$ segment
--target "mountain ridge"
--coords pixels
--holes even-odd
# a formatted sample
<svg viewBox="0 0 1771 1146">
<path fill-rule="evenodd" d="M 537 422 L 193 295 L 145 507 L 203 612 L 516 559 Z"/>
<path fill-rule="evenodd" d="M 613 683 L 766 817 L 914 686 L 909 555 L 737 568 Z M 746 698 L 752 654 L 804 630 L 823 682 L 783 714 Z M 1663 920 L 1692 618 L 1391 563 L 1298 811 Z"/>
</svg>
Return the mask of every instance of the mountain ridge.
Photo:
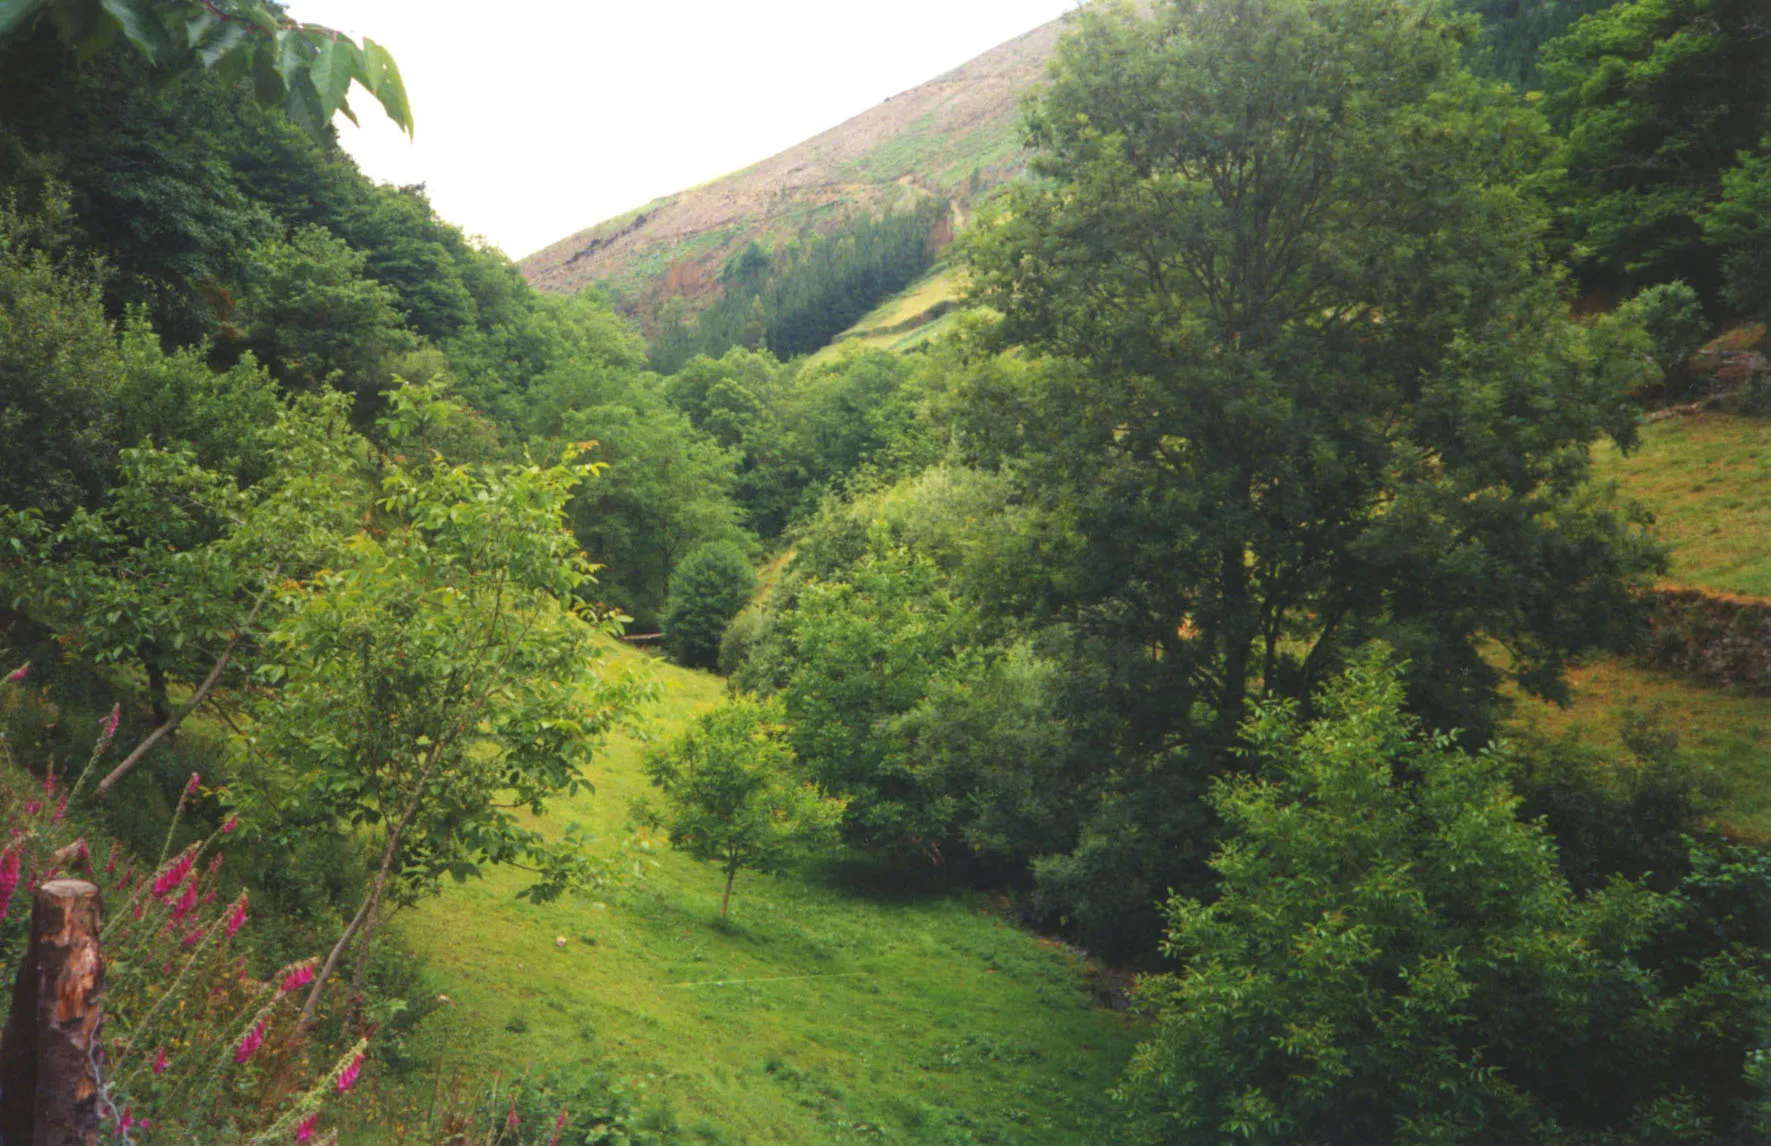
<svg viewBox="0 0 1771 1146">
<path fill-rule="evenodd" d="M 1017 131 L 1021 97 L 1043 77 L 1067 16 L 1012 39 L 935 78 L 889 98 L 845 122 L 737 172 L 661 198 L 569 236 L 525 258 L 519 265 L 532 283 L 541 289 L 570 294 L 596 282 L 612 292 L 625 310 L 647 326 L 672 299 L 693 311 L 717 294 L 719 270 L 729 256 L 753 240 L 768 245 L 813 231 L 829 231 L 856 213 L 904 210 L 930 198 L 950 198 L 962 205 L 1023 173 L 1027 164 Z"/>
</svg>

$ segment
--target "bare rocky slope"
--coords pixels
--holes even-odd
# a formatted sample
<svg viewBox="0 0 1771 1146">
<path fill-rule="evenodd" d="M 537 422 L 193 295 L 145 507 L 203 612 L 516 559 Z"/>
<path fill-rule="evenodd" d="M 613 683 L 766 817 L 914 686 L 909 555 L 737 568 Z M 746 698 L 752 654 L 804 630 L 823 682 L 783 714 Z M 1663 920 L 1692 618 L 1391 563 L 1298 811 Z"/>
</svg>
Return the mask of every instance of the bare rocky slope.
<svg viewBox="0 0 1771 1146">
<path fill-rule="evenodd" d="M 595 281 L 611 289 L 626 309 L 647 323 L 665 300 L 679 296 L 692 305 L 714 293 L 718 270 L 728 256 L 753 239 L 767 243 L 811 229 L 834 226 L 855 212 L 904 208 L 927 196 L 947 196 L 960 206 L 1021 173 L 1026 165 L 1016 125 L 1021 96 L 1043 76 L 1064 21 L 1059 20 L 1023 35 L 934 80 L 892 98 L 841 125 L 740 172 L 670 196 L 571 236 L 525 259 L 521 267 L 536 287 L 572 293 Z"/>
</svg>

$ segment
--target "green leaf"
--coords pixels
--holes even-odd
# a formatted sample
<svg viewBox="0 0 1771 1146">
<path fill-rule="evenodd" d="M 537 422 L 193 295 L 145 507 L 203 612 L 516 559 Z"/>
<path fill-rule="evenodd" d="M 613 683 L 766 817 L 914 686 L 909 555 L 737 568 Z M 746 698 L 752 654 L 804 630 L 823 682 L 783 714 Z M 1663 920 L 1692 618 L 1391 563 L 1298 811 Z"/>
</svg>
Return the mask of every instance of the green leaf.
<svg viewBox="0 0 1771 1146">
<path fill-rule="evenodd" d="M 0 42 L 20 35 L 29 31 L 48 3 L 48 0 L 0 0 Z"/>
<path fill-rule="evenodd" d="M 205 67 L 216 68 L 219 74 L 225 66 L 231 65 L 236 73 L 230 77 L 225 74 L 221 75 L 224 83 L 236 82 L 243 75 L 246 64 L 246 53 L 240 50 L 251 34 L 236 24 L 227 24 L 197 52 Z"/>
<path fill-rule="evenodd" d="M 313 48 L 297 30 L 281 29 L 275 35 L 274 61 L 276 70 L 287 88 L 294 89 L 296 76 L 302 73 L 310 64 Z"/>
<path fill-rule="evenodd" d="M 316 139 L 321 138 L 331 117 L 325 108 L 308 72 L 303 70 L 297 72 L 289 85 L 285 110 L 292 122 Z"/>
<path fill-rule="evenodd" d="M 64 43 L 75 50 L 82 59 L 88 59 L 108 45 L 107 36 L 115 36 L 116 24 L 104 11 L 97 0 L 55 0 L 48 8 L 49 17 Z"/>
<path fill-rule="evenodd" d="M 252 49 L 252 68 L 256 99 L 262 106 L 276 106 L 282 103 L 286 95 L 287 89 L 275 66 L 273 44 L 259 43 Z"/>
<path fill-rule="evenodd" d="M 330 119 L 331 113 L 343 105 L 349 86 L 361 68 L 361 53 L 349 39 L 323 32 L 316 41 L 311 73 L 313 86 L 319 97 L 325 118 Z"/>
<path fill-rule="evenodd" d="M 413 132 L 413 122 L 406 91 L 395 60 L 384 47 L 365 37 L 362 50 L 363 65 L 362 78 L 364 84 L 381 104 L 386 114 L 410 136 Z"/>
<path fill-rule="evenodd" d="M 157 64 L 165 62 L 172 53 L 174 45 L 150 5 L 140 0 L 101 0 L 103 9 L 114 19 L 124 35 L 146 59 Z"/>
<path fill-rule="evenodd" d="M 261 4 L 251 3 L 240 6 L 238 13 L 256 25 L 262 31 L 273 34 L 278 31 L 280 24 L 275 14 Z"/>
</svg>

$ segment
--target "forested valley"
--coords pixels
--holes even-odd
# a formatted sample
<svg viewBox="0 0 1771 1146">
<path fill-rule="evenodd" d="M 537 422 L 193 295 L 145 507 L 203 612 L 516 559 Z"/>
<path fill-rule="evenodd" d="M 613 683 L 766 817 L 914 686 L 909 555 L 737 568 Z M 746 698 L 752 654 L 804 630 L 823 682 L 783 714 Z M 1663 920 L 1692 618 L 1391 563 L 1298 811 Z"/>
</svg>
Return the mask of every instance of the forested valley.
<svg viewBox="0 0 1771 1146">
<path fill-rule="evenodd" d="M 1771 1142 L 1771 0 L 1236 0 L 1079 5 L 1017 124 L 1029 170 L 997 188 L 827 215 L 725 258 L 713 289 L 637 322 L 619 290 L 539 291 L 504 253 L 437 216 L 423 188 L 375 184 L 339 146 L 344 116 L 415 123 L 392 48 L 308 24 L 269 0 L 0 0 L 0 968 L 21 993 L 41 961 L 32 910 L 84 879 L 102 899 L 103 1025 L 82 1035 L 94 1085 L 67 1103 L 102 1140 L 135 1143 L 1178 1143 L 1718 1146 Z M 0 1063 L 0 1141 L 32 1132 L 18 1040 L 34 1020 L 15 1006 Z M 896 299 L 930 329 L 895 351 L 860 336 Z"/>
</svg>

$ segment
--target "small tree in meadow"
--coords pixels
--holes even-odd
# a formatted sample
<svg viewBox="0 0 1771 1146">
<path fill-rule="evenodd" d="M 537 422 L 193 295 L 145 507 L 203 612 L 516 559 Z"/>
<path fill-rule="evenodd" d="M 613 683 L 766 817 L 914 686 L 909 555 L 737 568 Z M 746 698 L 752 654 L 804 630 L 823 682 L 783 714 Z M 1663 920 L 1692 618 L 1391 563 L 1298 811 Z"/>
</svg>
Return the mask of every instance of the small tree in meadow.
<svg viewBox="0 0 1771 1146">
<path fill-rule="evenodd" d="M 664 797 L 665 808 L 655 809 L 645 799 L 635 803 L 636 819 L 644 826 L 667 831 L 673 844 L 700 861 L 720 861 L 726 878 L 719 916 L 726 919 L 738 870 L 770 871 L 834 838 L 844 803 L 827 797 L 800 772 L 794 752 L 785 739 L 784 715 L 779 702 L 744 696 L 733 699 L 699 718 L 687 731 L 645 759 L 645 772 Z"/>
<path fill-rule="evenodd" d="M 664 620 L 667 645 L 674 657 L 685 666 L 711 669 L 717 664 L 721 639 L 728 625 L 750 599 L 756 584 L 755 574 L 743 550 L 729 542 L 707 544 L 690 553 L 674 573 Z"/>
</svg>

